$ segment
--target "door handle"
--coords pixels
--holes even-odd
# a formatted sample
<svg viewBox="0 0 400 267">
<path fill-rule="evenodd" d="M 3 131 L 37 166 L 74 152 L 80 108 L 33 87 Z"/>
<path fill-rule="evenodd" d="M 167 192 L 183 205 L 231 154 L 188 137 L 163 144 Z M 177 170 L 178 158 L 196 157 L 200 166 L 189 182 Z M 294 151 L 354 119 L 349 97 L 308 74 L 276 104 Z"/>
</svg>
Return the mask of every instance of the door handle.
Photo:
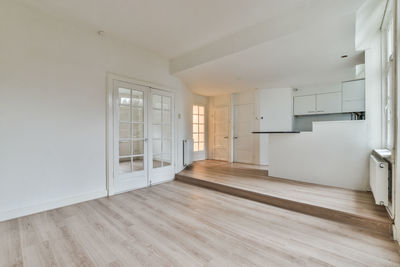
<svg viewBox="0 0 400 267">
<path fill-rule="evenodd" d="M 225 135 L 224 139 L 228 139 L 230 137 L 226 136 Z"/>
<path fill-rule="evenodd" d="M 144 142 L 148 142 L 148 138 L 144 138 Z"/>
<path fill-rule="evenodd" d="M 234 137 L 234 139 L 238 139 L 238 137 Z"/>
</svg>

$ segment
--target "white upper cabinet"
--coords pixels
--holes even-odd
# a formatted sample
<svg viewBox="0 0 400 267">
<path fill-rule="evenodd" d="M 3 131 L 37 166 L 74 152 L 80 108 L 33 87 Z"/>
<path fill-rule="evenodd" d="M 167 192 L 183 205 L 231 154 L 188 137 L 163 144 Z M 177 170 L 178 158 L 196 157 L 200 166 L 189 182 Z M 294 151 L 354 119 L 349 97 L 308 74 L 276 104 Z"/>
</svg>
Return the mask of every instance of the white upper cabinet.
<svg viewBox="0 0 400 267">
<path fill-rule="evenodd" d="M 316 111 L 316 95 L 309 95 L 305 96 L 300 96 L 294 97 L 294 115 L 301 115 L 314 114 Z"/>
<path fill-rule="evenodd" d="M 342 83 L 343 104 L 342 108 L 342 112 L 358 112 L 365 111 L 365 80 L 363 79 L 361 80 L 357 80 L 345 82 Z"/>
<path fill-rule="evenodd" d="M 333 93 L 317 94 L 317 100 L 316 98 L 317 107 L 316 111 L 318 114 L 339 113 L 342 111 L 342 96 L 341 92 L 335 92 Z"/>
<path fill-rule="evenodd" d="M 312 115 L 319 114 L 342 113 L 342 92 L 334 92 L 332 93 L 327 93 L 317 94 L 302 96 L 298 96 L 294 97 L 294 115 Z"/>
<path fill-rule="evenodd" d="M 365 82 L 364 78 L 359 80 L 354 80 L 341 83 L 341 89 L 339 84 L 335 85 L 332 91 L 324 92 L 322 90 L 314 89 L 312 93 L 307 95 L 298 95 L 293 98 L 293 105 L 294 115 L 305 115 L 328 114 L 340 113 L 361 112 L 365 111 Z"/>
</svg>

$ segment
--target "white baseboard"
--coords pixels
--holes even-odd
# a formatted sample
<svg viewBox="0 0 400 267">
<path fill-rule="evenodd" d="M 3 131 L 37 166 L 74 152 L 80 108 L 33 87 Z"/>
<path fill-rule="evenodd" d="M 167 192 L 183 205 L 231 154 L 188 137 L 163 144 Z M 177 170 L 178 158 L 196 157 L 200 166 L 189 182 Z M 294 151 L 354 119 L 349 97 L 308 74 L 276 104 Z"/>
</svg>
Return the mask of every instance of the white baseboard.
<svg viewBox="0 0 400 267">
<path fill-rule="evenodd" d="M 175 180 L 175 174 L 174 177 L 166 180 L 154 183 L 153 182 L 151 186 L 161 185 L 161 184 L 173 181 Z"/>
<path fill-rule="evenodd" d="M 74 204 L 91 200 L 96 199 L 107 196 L 107 191 L 102 189 L 101 191 L 97 191 L 81 195 L 55 200 L 48 202 L 30 206 L 27 206 L 11 210 L 5 211 L 0 212 L 0 222 L 20 217 L 37 213 L 54 209 Z"/>
<path fill-rule="evenodd" d="M 392 227 L 393 235 L 393 239 L 398 241 L 400 243 L 399 229 L 397 228 L 395 224 L 393 224 Z"/>
</svg>

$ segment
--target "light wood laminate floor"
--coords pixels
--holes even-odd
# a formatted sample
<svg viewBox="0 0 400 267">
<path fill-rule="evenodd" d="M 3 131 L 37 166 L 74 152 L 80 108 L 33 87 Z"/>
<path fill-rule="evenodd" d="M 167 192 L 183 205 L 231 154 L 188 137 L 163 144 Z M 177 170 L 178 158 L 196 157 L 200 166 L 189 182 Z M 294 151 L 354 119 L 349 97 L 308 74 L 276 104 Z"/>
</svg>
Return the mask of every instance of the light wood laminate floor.
<svg viewBox="0 0 400 267">
<path fill-rule="evenodd" d="M 111 197 L 95 200 L 0 223 L 0 266 L 186 266 L 361 266 L 400 266 L 400 257 L 395 243 L 386 236 L 370 232 L 352 225 L 343 224 L 283 209 L 175 181 Z"/>
<path fill-rule="evenodd" d="M 225 162 L 210 160 L 194 162 L 192 167 L 184 170 L 177 175 L 177 179 L 194 184 L 200 185 L 217 190 L 228 193 L 236 194 L 235 189 L 247 192 L 246 197 L 252 199 L 252 193 L 259 195 L 254 200 L 261 199 L 263 202 L 262 195 L 266 198 L 264 202 L 299 211 L 303 211 L 306 213 L 328 217 L 337 220 L 346 220 L 350 223 L 361 223 L 365 224 L 372 229 L 378 229 L 389 233 L 392 223 L 384 207 L 375 205 L 373 197 L 371 192 L 357 191 L 294 181 L 285 179 L 271 177 L 267 176 L 267 171 L 233 165 Z"/>
</svg>

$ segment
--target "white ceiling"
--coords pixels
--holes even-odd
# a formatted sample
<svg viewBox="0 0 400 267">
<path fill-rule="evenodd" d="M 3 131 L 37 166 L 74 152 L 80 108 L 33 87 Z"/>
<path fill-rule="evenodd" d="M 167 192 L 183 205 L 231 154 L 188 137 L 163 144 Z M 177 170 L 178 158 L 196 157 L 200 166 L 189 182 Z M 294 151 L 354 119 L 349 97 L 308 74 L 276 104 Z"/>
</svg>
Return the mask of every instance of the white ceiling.
<svg viewBox="0 0 400 267">
<path fill-rule="evenodd" d="M 295 9 L 315 0 L 20 0 L 53 15 L 85 23 L 111 34 L 127 40 L 168 59 L 178 56 L 208 43 L 274 16 L 284 13 L 291 9 Z"/>
<path fill-rule="evenodd" d="M 271 41 L 263 43 L 252 48 L 199 65 L 175 74 L 182 79 L 188 87 L 198 94 L 211 96 L 257 88 L 293 88 L 355 79 L 355 65 L 363 62 L 363 53 L 355 51 L 354 46 L 355 27 L 354 14 L 339 18 L 340 20 L 323 23 L 317 23 L 313 26 Z M 350 56 L 344 59 L 340 57 L 345 54 Z"/>
<path fill-rule="evenodd" d="M 113 36 L 126 40 L 170 60 L 172 66 L 177 65 L 177 69 L 172 71 L 183 80 L 186 85 L 195 92 L 204 95 L 215 95 L 255 88 L 286 87 L 296 87 L 350 79 L 354 77 L 354 65 L 360 61 L 360 53 L 354 52 L 355 36 L 355 11 L 365 0 L 19 0 L 52 15 L 86 24 Z M 347 53 L 350 57 L 344 60 L 339 57 Z M 236 49 L 224 49 L 226 45 Z M 228 43 L 233 40 L 237 44 Z M 242 45 L 239 50 L 237 43 Z"/>
</svg>

